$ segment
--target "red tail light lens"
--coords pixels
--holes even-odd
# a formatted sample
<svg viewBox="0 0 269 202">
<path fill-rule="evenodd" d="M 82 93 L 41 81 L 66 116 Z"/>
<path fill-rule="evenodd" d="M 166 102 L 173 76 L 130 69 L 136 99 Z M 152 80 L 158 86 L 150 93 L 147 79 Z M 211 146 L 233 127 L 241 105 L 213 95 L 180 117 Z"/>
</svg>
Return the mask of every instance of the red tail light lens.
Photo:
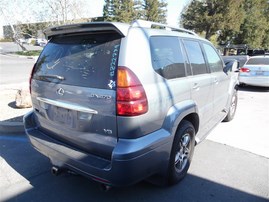
<svg viewBox="0 0 269 202">
<path fill-rule="evenodd" d="M 118 67 L 117 78 L 117 114 L 123 116 L 135 116 L 145 114 L 148 110 L 148 103 L 144 88 L 143 87 L 141 83 L 135 74 L 129 69 L 125 67 Z"/>
<path fill-rule="evenodd" d="M 250 69 L 243 67 L 241 69 L 240 67 L 240 72 L 250 72 Z"/>
</svg>

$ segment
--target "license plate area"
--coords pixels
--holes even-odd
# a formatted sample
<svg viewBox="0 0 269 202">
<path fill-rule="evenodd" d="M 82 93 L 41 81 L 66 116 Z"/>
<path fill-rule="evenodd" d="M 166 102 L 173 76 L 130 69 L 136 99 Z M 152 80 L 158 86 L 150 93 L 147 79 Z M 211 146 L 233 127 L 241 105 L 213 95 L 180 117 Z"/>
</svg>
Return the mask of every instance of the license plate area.
<svg viewBox="0 0 269 202">
<path fill-rule="evenodd" d="M 59 107 L 55 106 L 54 108 L 53 106 L 53 121 L 54 121 L 61 124 L 74 128 L 75 127 L 74 122 L 74 114 L 72 110 Z"/>
<path fill-rule="evenodd" d="M 264 74 L 264 72 L 262 71 L 256 71 L 256 76 L 263 76 Z"/>
</svg>

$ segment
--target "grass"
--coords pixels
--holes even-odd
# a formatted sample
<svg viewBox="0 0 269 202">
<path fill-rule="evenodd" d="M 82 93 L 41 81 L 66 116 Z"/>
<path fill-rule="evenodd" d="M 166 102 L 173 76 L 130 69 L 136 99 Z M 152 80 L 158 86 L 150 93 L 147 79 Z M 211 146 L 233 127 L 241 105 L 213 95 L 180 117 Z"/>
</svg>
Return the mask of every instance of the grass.
<svg viewBox="0 0 269 202">
<path fill-rule="evenodd" d="M 12 39 L 0 39 L 0 42 L 12 42 Z"/>
<path fill-rule="evenodd" d="M 29 51 L 18 51 L 14 53 L 16 54 L 26 56 L 39 56 L 41 52 L 41 50 L 33 50 Z"/>
</svg>

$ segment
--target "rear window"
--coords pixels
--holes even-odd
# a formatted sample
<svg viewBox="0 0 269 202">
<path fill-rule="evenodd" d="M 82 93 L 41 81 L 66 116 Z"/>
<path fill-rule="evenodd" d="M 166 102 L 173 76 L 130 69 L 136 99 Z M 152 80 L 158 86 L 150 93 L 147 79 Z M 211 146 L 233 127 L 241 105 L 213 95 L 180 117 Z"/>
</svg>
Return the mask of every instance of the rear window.
<svg viewBox="0 0 269 202">
<path fill-rule="evenodd" d="M 247 61 L 246 65 L 269 65 L 269 58 L 264 58 L 266 57 L 262 58 L 251 58 Z"/>
<path fill-rule="evenodd" d="M 111 89 L 115 87 L 117 62 L 120 48 L 120 39 L 118 35 L 111 33 L 107 34 L 93 34 L 61 36 L 52 38 L 41 54 L 35 66 L 34 79 L 50 82 L 61 82 L 62 84 L 87 87 L 107 89 Z"/>
</svg>

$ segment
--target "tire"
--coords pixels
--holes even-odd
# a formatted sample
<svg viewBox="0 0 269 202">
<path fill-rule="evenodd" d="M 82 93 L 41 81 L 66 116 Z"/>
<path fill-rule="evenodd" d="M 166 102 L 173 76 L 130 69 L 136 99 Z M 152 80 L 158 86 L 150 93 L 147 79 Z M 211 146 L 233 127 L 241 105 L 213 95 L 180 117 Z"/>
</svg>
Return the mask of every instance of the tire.
<svg viewBox="0 0 269 202">
<path fill-rule="evenodd" d="M 235 115 L 235 111 L 236 113 L 238 99 L 237 90 L 234 90 L 234 91 L 231 102 L 228 113 L 224 119 L 223 121 L 225 122 L 229 122 L 229 121 L 233 120 L 233 119 Z"/>
<path fill-rule="evenodd" d="M 168 185 L 172 185 L 177 183 L 181 181 L 186 175 L 190 165 L 194 150 L 195 142 L 195 130 L 193 126 L 189 121 L 183 120 L 180 124 L 177 130 L 172 147 L 169 163 L 167 179 L 167 183 Z"/>
</svg>

